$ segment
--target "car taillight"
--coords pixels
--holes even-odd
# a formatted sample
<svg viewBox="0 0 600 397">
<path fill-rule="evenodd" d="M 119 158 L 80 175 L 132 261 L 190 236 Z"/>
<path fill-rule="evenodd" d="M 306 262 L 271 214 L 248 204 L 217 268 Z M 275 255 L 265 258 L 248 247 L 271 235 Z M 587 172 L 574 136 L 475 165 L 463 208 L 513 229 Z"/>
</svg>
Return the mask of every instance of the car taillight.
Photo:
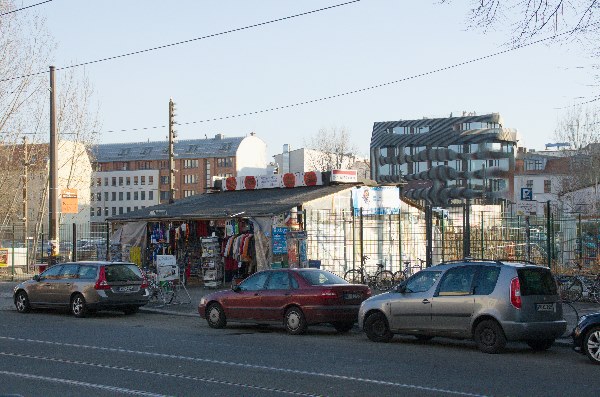
<svg viewBox="0 0 600 397">
<path fill-rule="evenodd" d="M 142 275 L 142 282 L 141 286 L 142 290 L 144 288 L 148 288 L 149 286 L 148 282 L 145 275 Z"/>
<path fill-rule="evenodd" d="M 106 290 L 111 288 L 108 284 L 106 279 L 105 268 L 106 267 L 102 266 L 100 268 L 98 279 L 95 284 L 94 288 L 97 290 Z"/>
<path fill-rule="evenodd" d="M 520 286 L 520 282 L 517 276 L 511 280 L 510 289 L 510 296 L 511 304 L 516 308 L 521 310 L 522 304 Z"/>
</svg>

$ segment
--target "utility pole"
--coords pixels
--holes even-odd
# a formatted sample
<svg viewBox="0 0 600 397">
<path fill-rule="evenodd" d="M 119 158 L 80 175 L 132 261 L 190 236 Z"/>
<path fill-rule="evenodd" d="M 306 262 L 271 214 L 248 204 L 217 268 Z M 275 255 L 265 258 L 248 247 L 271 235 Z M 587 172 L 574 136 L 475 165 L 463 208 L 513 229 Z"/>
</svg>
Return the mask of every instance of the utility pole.
<svg viewBox="0 0 600 397">
<path fill-rule="evenodd" d="M 175 113 L 175 104 L 170 97 L 169 104 L 169 134 L 168 138 L 169 144 L 168 150 L 169 160 L 169 203 L 173 203 L 175 199 L 175 188 L 174 183 L 175 179 L 174 154 L 174 140 L 176 137 L 176 132 L 174 129 L 175 119 L 174 121 Z"/>
<path fill-rule="evenodd" d="M 27 138 L 25 135 L 23 138 L 23 164 L 22 187 L 22 193 L 23 197 L 22 208 L 24 229 L 23 234 L 23 241 L 26 247 L 28 247 L 28 214 L 27 216 L 28 208 L 27 196 L 28 180 L 28 165 L 29 167 L 28 156 Z"/>
<path fill-rule="evenodd" d="M 58 175 L 57 158 L 58 153 L 57 146 L 56 120 L 55 87 L 55 81 L 54 77 L 55 67 L 50 65 L 50 131 L 49 154 L 49 227 L 49 243 L 57 246 L 52 248 L 51 256 L 57 255 L 58 245 L 57 238 L 58 234 L 57 197 L 57 179 Z"/>
</svg>

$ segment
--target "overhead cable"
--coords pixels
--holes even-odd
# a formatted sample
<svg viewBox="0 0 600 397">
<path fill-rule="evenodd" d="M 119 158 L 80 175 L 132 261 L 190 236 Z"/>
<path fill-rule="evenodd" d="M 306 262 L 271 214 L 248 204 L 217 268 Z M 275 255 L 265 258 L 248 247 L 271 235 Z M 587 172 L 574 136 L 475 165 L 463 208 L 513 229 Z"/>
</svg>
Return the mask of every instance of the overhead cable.
<svg viewBox="0 0 600 397">
<path fill-rule="evenodd" d="M 352 0 L 346 2 L 318 9 L 280 18 L 228 30 L 199 37 L 159 46 L 131 52 L 123 54 L 108 57 L 80 63 L 62 67 L 58 67 L 54 70 L 63 70 L 112 60 L 154 51 L 205 39 L 212 38 L 219 36 L 254 28 L 303 16 L 359 2 L 362 0 Z M 47 73 L 47 71 L 40 72 L 34 73 L 3 79 L 0 79 L 0 82 L 8 81 Z"/>
<path fill-rule="evenodd" d="M 54 0 L 47 0 L 35 4 L 20 8 L 16 9 L 6 12 L 0 14 L 0 16 L 8 15 L 9 14 L 20 11 L 37 6 L 53 1 Z"/>
</svg>

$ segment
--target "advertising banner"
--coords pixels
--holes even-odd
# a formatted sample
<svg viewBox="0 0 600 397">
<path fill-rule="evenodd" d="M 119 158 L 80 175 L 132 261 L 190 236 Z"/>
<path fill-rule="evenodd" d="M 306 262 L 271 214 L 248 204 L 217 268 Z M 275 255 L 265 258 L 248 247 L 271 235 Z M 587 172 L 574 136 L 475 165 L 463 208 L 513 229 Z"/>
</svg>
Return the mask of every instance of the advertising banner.
<svg viewBox="0 0 600 397">
<path fill-rule="evenodd" d="M 359 215 L 362 208 L 362 214 L 367 215 L 395 214 L 399 213 L 400 204 L 399 189 L 398 187 L 390 186 L 380 186 L 376 187 L 359 187 L 355 189 L 352 189 L 352 203 L 355 215 Z"/>
<path fill-rule="evenodd" d="M 156 255 L 157 273 L 157 280 L 160 281 L 179 280 L 179 269 L 177 265 L 175 256 L 171 255 Z"/>
<path fill-rule="evenodd" d="M 0 249 L 0 267 L 8 267 L 8 249 Z"/>
<path fill-rule="evenodd" d="M 77 214 L 78 212 L 78 194 L 77 189 L 63 189 L 61 196 L 61 209 L 62 213 L 66 213 Z"/>
</svg>

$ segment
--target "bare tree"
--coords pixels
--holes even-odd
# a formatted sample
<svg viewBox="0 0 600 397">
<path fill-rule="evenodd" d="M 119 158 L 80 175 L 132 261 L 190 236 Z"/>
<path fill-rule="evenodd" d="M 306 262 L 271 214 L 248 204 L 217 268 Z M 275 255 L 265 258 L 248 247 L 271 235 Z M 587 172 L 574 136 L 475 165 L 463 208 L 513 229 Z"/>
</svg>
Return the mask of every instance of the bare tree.
<svg viewBox="0 0 600 397">
<path fill-rule="evenodd" d="M 357 147 L 351 143 L 348 130 L 344 127 L 332 127 L 328 129 L 322 127 L 317 134 L 304 142 L 306 148 L 311 150 L 308 160 L 308 164 L 311 169 L 322 171 L 337 169 L 349 168 L 354 164 L 357 159 Z"/>
<path fill-rule="evenodd" d="M 562 190 L 567 191 L 596 184 L 600 179 L 600 111 L 594 107 L 588 107 L 576 106 L 569 109 L 565 115 L 558 122 L 554 137 L 559 142 L 567 143 L 571 148 L 569 162 L 569 175 L 562 183 Z"/>
</svg>

